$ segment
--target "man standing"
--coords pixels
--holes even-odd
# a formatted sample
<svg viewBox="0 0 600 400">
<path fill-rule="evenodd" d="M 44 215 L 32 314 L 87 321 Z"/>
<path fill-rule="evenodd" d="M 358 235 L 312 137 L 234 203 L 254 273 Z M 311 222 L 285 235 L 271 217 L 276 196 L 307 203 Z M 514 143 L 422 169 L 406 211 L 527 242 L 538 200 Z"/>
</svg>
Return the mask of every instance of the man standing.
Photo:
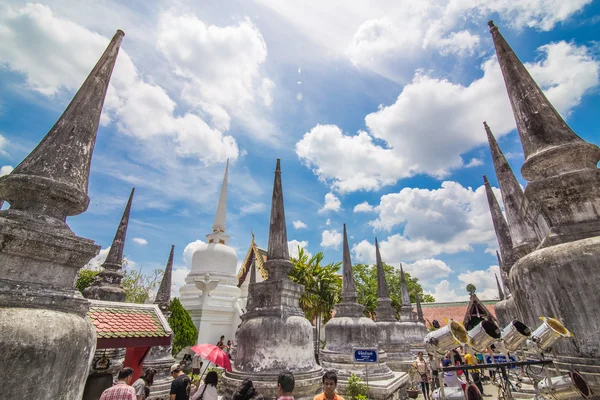
<svg viewBox="0 0 600 400">
<path fill-rule="evenodd" d="M 483 387 L 481 379 L 480 370 L 478 369 L 472 369 L 471 371 L 473 379 L 473 380 L 475 384 L 479 390 L 482 396 L 486 396 L 488 395 L 484 394 Z M 473 366 L 477 365 L 477 361 L 473 355 L 469 353 L 468 353 L 464 355 L 465 360 L 467 364 Z"/>
<path fill-rule="evenodd" d="M 113 386 L 105 390 L 102 394 L 99 400 L 136 400 L 136 392 L 134 388 L 130 386 L 133 376 L 134 371 L 131 367 L 126 367 L 121 370 L 118 375 L 118 382 Z"/>
<path fill-rule="evenodd" d="M 295 384 L 295 380 L 293 374 L 289 371 L 285 371 L 280 373 L 278 377 L 278 396 L 277 400 L 294 400 L 293 393 L 294 388 Z"/>
<path fill-rule="evenodd" d="M 183 372 L 180 364 L 174 364 L 170 369 L 171 375 L 174 379 L 171 385 L 170 392 L 170 400 L 188 400 L 191 386 L 191 382 L 188 376 Z"/>
<path fill-rule="evenodd" d="M 326 371 L 322 378 L 323 386 L 323 393 L 316 395 L 312 400 L 345 400 L 340 396 L 336 393 L 337 383 L 337 374 L 333 371 Z"/>
</svg>

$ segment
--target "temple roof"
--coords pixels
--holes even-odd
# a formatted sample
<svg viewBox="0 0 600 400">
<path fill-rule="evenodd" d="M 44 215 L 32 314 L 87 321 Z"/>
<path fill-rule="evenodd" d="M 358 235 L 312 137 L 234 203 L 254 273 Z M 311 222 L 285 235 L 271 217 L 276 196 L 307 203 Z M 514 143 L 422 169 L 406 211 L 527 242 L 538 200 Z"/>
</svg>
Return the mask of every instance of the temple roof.
<svg viewBox="0 0 600 400">
<path fill-rule="evenodd" d="M 268 276 L 268 271 L 264 268 L 264 264 L 267 259 L 267 251 L 257 246 L 254 240 L 254 235 L 253 238 L 237 276 L 238 278 L 238 287 L 241 287 L 245 280 L 252 265 L 253 259 L 256 260 L 256 264 L 259 271 L 264 281 Z"/>
<path fill-rule="evenodd" d="M 449 302 L 421 303 L 424 318 L 428 327 L 431 327 L 434 320 L 437 320 L 441 326 L 445 326 L 448 320 L 452 319 L 456 321 L 464 321 L 467 313 L 467 309 L 471 301 L 459 301 L 457 302 Z M 479 304 L 483 305 L 490 314 L 496 319 L 495 309 L 494 307 L 498 300 L 479 300 Z"/>
<path fill-rule="evenodd" d="M 87 317 L 95 327 L 97 336 L 97 348 L 147 347 L 170 344 L 172 331 L 157 305 L 151 304 L 140 304 L 112 302 L 97 300 L 90 300 L 90 309 L 87 313 Z"/>
</svg>

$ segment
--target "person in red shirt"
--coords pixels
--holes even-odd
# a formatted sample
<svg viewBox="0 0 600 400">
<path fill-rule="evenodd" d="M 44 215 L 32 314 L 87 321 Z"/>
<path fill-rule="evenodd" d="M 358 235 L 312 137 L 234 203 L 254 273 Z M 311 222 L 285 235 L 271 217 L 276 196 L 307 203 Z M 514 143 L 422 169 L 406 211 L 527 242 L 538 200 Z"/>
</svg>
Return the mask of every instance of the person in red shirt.
<svg viewBox="0 0 600 400">
<path fill-rule="evenodd" d="M 316 395 L 312 400 L 345 400 L 341 396 L 336 393 L 337 383 L 337 374 L 333 371 L 328 371 L 324 373 L 322 378 L 323 386 L 323 393 Z"/>
<path fill-rule="evenodd" d="M 119 372 L 117 384 L 105 390 L 102 394 L 99 400 L 136 400 L 136 392 L 134 388 L 130 386 L 133 376 L 134 371 L 131 367 L 126 367 Z"/>
</svg>

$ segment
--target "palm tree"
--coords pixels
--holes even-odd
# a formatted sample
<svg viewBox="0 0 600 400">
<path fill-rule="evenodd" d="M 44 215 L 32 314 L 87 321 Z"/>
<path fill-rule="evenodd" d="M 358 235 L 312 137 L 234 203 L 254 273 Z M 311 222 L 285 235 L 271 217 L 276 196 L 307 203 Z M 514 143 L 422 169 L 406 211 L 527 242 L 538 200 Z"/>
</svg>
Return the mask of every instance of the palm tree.
<svg viewBox="0 0 600 400">
<path fill-rule="evenodd" d="M 322 324 L 324 319 L 325 324 L 332 316 L 333 308 L 340 300 L 342 283 L 342 279 L 338 272 L 342 262 L 326 264 L 328 265 L 321 265 L 324 255 L 320 252 L 311 257 L 303 249 L 299 247 L 298 257 L 290 259 L 294 265 L 294 267 L 289 276 L 292 281 L 301 284 L 305 287 L 305 292 L 300 299 L 300 305 L 305 313 L 307 319 L 316 322 L 317 333 L 317 337 L 320 338 Z"/>
</svg>

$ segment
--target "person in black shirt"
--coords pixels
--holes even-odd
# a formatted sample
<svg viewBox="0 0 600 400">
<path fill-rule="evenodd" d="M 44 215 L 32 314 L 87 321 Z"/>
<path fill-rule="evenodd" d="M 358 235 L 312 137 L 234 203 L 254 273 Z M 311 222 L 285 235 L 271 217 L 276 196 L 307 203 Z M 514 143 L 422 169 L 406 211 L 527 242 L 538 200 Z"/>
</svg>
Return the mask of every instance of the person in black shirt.
<svg viewBox="0 0 600 400">
<path fill-rule="evenodd" d="M 171 385 L 170 392 L 170 400 L 188 400 L 191 386 L 191 382 L 189 378 L 182 370 L 181 366 L 179 364 L 175 364 L 170 368 L 171 375 L 174 379 Z"/>
</svg>

